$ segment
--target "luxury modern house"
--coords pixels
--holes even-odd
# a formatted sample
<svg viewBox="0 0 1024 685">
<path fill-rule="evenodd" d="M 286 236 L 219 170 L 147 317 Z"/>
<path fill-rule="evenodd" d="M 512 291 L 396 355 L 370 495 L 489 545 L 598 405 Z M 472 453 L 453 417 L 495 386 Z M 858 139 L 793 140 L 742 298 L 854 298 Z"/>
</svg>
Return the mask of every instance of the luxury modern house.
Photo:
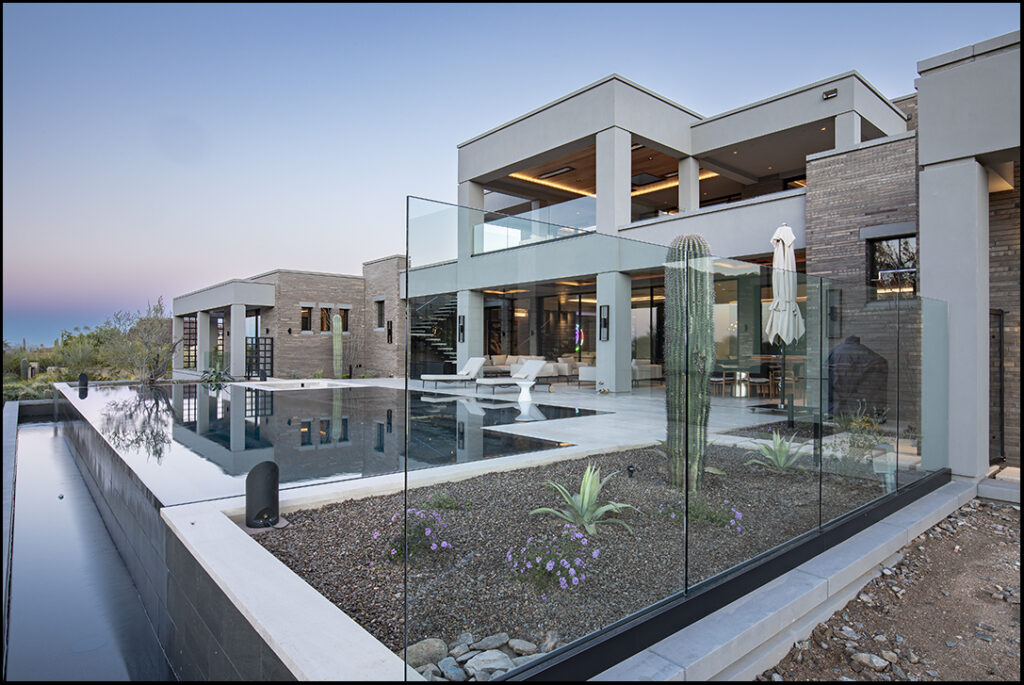
<svg viewBox="0 0 1024 685">
<path fill-rule="evenodd" d="M 453 361 L 433 346 L 411 338 L 410 376 L 481 355 L 537 355 L 553 361 L 569 356 L 596 369 L 596 386 L 614 393 L 631 391 L 637 361 L 657 366 L 663 363 L 665 246 L 680 234 L 702 234 L 714 256 L 768 265 L 772 259 L 770 239 L 776 228 L 787 223 L 794 233 L 802 313 L 830 317 L 826 341 L 809 335 L 788 352 L 810 369 L 854 331 L 862 344 L 885 357 L 894 355 L 900 299 L 918 295 L 948 301 L 948 367 L 930 369 L 909 361 L 923 398 L 944 396 L 945 386 L 929 393 L 929 384 L 948 379 L 949 403 L 934 415 L 948 415 L 949 458 L 954 473 L 975 478 L 985 473 L 990 452 L 1019 460 L 1020 313 L 1019 31 L 920 62 L 916 93 L 889 100 L 855 70 L 816 82 L 708 118 L 615 74 L 459 144 L 459 208 L 409 199 L 409 294 L 414 327 L 427 323 L 446 334 L 458 353 Z M 715 283 L 716 361 L 738 374 L 771 374 L 769 359 L 780 351 L 761 332 L 772 285 L 767 276 L 722 262 Z M 905 417 L 928 430 L 929 408 L 901 406 Z M 891 374 L 886 408 L 896 409 L 895 373 Z"/>
<path fill-rule="evenodd" d="M 906 546 L 977 496 L 1019 502 L 1019 486 L 987 478 L 993 457 L 1020 464 L 1020 35 L 1015 32 L 920 61 L 915 93 L 890 99 L 854 70 L 705 117 L 619 75 L 610 75 L 458 145 L 458 204 L 407 198 L 407 253 L 364 262 L 360 276 L 281 269 L 211 285 L 173 298 L 173 336 L 182 340 L 171 384 L 55 383 L 55 401 L 33 410 L 54 417 L 54 426 L 19 426 L 19 403 L 5 404 L 5 468 L 20 451 L 65 450 L 75 462 L 101 519 L 142 605 L 157 655 L 179 679 L 431 680 L 443 671 L 446 679 L 750 680 L 891 566 Z M 603 468 L 602 499 L 630 505 L 614 515 L 628 527 L 584 533 L 547 513 L 595 471 Z M 767 334 L 782 304 L 800 325 L 792 335 Z M 204 371 L 219 366 L 236 378 L 228 383 L 200 381 Z M 552 392 L 529 394 L 542 378 Z"/>
<path fill-rule="evenodd" d="M 402 376 L 404 367 L 405 309 L 400 294 L 400 277 L 405 267 L 405 256 L 395 255 L 364 262 L 361 276 L 279 269 L 245 279 L 234 279 L 173 298 L 174 338 L 184 340 L 173 361 L 174 378 L 197 377 L 219 359 L 233 377 L 335 377 L 333 354 L 333 316 L 340 315 L 343 347 L 343 376 Z"/>
</svg>

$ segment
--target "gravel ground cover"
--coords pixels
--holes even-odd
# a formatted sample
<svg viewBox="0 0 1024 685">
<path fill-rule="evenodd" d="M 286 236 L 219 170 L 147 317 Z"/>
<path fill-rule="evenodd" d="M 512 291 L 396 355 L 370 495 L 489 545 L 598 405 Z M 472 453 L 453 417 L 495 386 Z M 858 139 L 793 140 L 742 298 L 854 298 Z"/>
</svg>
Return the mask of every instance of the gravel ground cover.
<svg viewBox="0 0 1024 685">
<path fill-rule="evenodd" d="M 815 628 L 809 638 L 798 642 L 776 666 L 758 675 L 756 680 L 959 681 L 1019 681 L 1021 649 L 1020 632 L 1020 506 L 975 499 L 901 549 L 902 558 L 861 589 L 856 598 Z"/>
<path fill-rule="evenodd" d="M 680 492 L 669 487 L 667 460 L 652 448 L 606 454 L 485 476 L 409 491 L 407 504 L 402 493 L 338 503 L 289 514 L 290 526 L 263 532 L 256 538 L 273 554 L 395 652 L 403 646 L 405 581 L 401 559 L 402 510 L 410 506 L 411 543 L 408 582 L 409 645 L 431 637 L 450 642 L 466 631 L 478 636 L 504 632 L 538 644 L 572 641 L 683 589 L 687 571 L 686 541 Z M 819 520 L 819 477 L 816 472 L 794 470 L 777 473 L 746 463 L 755 454 L 740 448 L 712 445 L 706 462 L 725 474 L 705 476 L 701 501 L 691 500 L 688 571 L 690 584 L 710 577 L 815 527 Z M 632 531 L 617 525 L 599 526 L 595 534 L 566 530 L 559 518 L 528 513 L 537 507 L 565 505 L 545 481 L 554 480 L 575 494 L 587 463 L 600 467 L 603 478 L 618 470 L 602 489 L 599 499 L 634 505 L 619 517 Z M 823 474 L 821 517 L 825 522 L 884 493 L 868 467 L 863 476 Z M 561 554 L 548 556 L 550 538 L 556 538 Z M 539 571 L 549 560 L 556 562 L 551 571 Z M 538 557 L 543 563 L 520 573 Z M 564 557 L 573 572 L 560 563 Z"/>
</svg>

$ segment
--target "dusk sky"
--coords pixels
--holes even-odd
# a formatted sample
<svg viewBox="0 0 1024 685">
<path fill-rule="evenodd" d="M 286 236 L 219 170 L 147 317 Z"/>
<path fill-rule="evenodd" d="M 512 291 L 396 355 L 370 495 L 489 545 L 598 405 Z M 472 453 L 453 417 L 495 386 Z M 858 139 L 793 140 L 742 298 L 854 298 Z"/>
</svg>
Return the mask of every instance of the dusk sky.
<svg viewBox="0 0 1024 685">
<path fill-rule="evenodd" d="M 133 310 L 207 285 L 281 268 L 360 274 L 361 262 L 405 251 L 405 197 L 410 194 L 455 203 L 457 144 L 614 72 L 707 117 L 855 68 L 888 98 L 914 93 L 917 61 L 1020 28 L 1020 8 L 1015 4 L 725 5 L 721 4 L 423 5 L 3 5 L 3 338 L 13 343 L 50 344 L 62 329 L 99 323 L 116 310 Z"/>
</svg>

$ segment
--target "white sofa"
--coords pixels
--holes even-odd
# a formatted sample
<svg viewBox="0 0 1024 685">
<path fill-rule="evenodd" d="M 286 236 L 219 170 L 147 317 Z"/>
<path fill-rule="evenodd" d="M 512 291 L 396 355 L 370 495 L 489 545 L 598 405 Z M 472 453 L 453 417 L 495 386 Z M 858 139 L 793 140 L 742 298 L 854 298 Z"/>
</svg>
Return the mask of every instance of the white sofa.
<svg viewBox="0 0 1024 685">
<path fill-rule="evenodd" d="M 663 378 L 663 373 L 661 365 L 651 363 L 647 360 L 640 360 L 634 359 L 631 364 L 632 370 L 632 377 L 634 384 L 639 382 L 659 379 Z"/>
<path fill-rule="evenodd" d="M 544 356 L 516 355 L 486 355 L 485 362 L 482 371 L 483 375 L 492 374 L 497 374 L 506 375 L 514 372 L 512 368 L 513 365 L 521 365 L 528 360 L 544 360 Z"/>
</svg>

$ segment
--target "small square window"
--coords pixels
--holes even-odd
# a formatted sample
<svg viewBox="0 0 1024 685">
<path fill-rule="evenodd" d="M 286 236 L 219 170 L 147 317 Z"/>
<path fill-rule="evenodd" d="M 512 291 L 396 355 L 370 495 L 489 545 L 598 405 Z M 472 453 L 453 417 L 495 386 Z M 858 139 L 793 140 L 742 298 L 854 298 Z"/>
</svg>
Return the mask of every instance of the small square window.
<svg viewBox="0 0 1024 685">
<path fill-rule="evenodd" d="M 302 421 L 300 424 L 300 446 L 312 445 L 311 427 L 312 421 Z"/>
<path fill-rule="evenodd" d="M 320 330 L 323 332 L 331 332 L 331 325 L 332 313 L 331 308 L 320 308 Z"/>
<path fill-rule="evenodd" d="M 311 331 L 312 307 L 301 307 L 301 311 L 300 316 L 301 318 L 300 331 Z"/>
<path fill-rule="evenodd" d="M 385 328 L 385 301 L 380 300 L 375 302 L 376 310 L 376 328 Z"/>
<path fill-rule="evenodd" d="M 904 236 L 871 241 L 868 242 L 869 274 L 869 285 L 875 288 L 876 298 L 880 300 L 894 299 L 898 296 L 903 297 L 913 297 L 916 292 L 918 258 L 916 236 Z"/>
</svg>

